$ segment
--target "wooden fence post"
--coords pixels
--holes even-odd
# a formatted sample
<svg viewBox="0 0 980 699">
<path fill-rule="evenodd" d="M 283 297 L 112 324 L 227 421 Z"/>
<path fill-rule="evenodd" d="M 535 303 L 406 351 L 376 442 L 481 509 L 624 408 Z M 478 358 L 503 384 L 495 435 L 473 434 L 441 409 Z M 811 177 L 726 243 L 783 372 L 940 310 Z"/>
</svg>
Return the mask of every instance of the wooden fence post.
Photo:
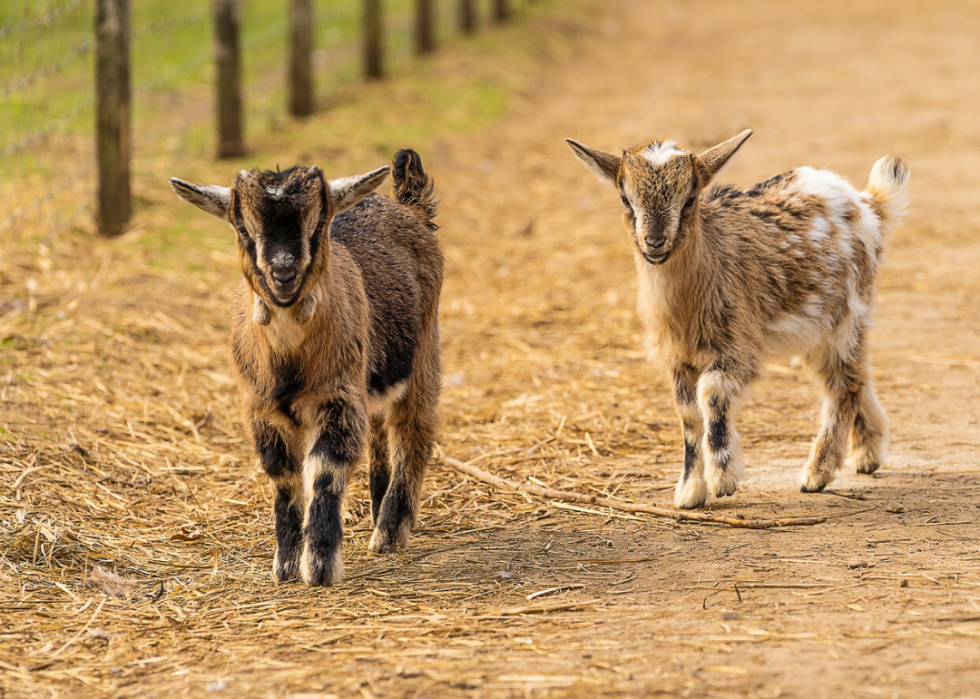
<svg viewBox="0 0 980 699">
<path fill-rule="evenodd" d="M 300 117 L 312 115 L 314 109 L 312 58 L 314 39 L 313 9 L 312 0 L 291 0 L 290 11 L 289 113 L 295 116 Z"/>
<path fill-rule="evenodd" d="M 241 157 L 245 153 L 243 131 L 241 87 L 240 26 L 240 0 L 214 0 L 215 26 L 215 55 L 217 74 L 217 115 L 218 121 L 217 158 Z"/>
<path fill-rule="evenodd" d="M 95 26 L 96 40 L 96 143 L 98 167 L 98 189 L 97 222 L 99 230 L 103 235 L 114 236 L 121 234 L 129 222 L 131 214 L 130 176 L 131 123 L 129 49 L 129 0 L 96 0 Z"/>
<path fill-rule="evenodd" d="M 465 33 L 469 34 L 475 32 L 477 25 L 475 0 L 459 0 L 458 19 L 460 29 Z"/>
<path fill-rule="evenodd" d="M 383 13 L 382 0 L 363 0 L 364 44 L 364 66 L 365 76 L 369 79 L 380 79 L 384 76 L 383 45 Z"/>
<path fill-rule="evenodd" d="M 434 8 L 435 0 L 416 0 L 416 52 L 419 54 L 426 54 L 435 51 Z"/>
<path fill-rule="evenodd" d="M 510 16 L 510 9 L 508 0 L 494 0 L 493 4 L 494 18 L 497 22 L 505 22 Z"/>
</svg>

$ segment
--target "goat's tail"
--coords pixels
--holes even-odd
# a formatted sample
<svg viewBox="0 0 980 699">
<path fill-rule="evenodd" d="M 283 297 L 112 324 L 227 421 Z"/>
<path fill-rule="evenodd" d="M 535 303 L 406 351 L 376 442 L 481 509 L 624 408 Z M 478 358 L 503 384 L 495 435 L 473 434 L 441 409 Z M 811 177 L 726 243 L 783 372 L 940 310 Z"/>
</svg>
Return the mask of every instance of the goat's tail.
<svg viewBox="0 0 980 699">
<path fill-rule="evenodd" d="M 902 160 L 895 156 L 885 156 L 878 160 L 873 166 L 865 193 L 871 197 L 876 203 L 884 221 L 891 225 L 898 225 L 908 211 L 910 198 L 909 193 L 910 170 Z"/>
<path fill-rule="evenodd" d="M 393 162 L 392 174 L 393 184 L 392 195 L 401 203 L 415 209 L 426 224 L 435 229 L 432 220 L 436 217 L 438 210 L 438 202 L 434 197 L 434 183 L 423 168 L 420 156 L 412 149 L 402 149 L 396 153 Z"/>
</svg>

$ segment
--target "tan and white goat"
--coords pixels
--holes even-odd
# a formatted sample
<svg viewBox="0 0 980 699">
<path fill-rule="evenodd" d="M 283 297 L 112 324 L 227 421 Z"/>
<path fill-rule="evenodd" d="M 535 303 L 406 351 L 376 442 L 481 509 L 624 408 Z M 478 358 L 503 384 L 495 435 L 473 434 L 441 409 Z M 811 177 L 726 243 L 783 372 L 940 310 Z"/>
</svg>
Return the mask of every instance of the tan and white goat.
<svg viewBox="0 0 980 699">
<path fill-rule="evenodd" d="M 233 311 L 231 346 L 245 421 L 261 465 L 275 484 L 276 580 L 283 581 L 301 577 L 311 585 L 328 585 L 340 580 L 343 571 L 341 510 L 349 473 L 360 458 L 370 433 L 370 488 L 375 529 L 369 545 L 374 552 L 387 552 L 406 545 L 419 508 L 423 478 L 433 443 L 440 378 L 440 357 L 437 316 L 444 263 L 432 221 L 437 209 L 432 185 L 415 151 L 403 150 L 393 160 L 393 197 L 371 194 L 389 173 L 387 166 L 361 176 L 326 181 L 320 169 L 299 167 L 280 172 L 242 171 L 231 188 L 190 184 L 173 178 L 170 185 L 181 198 L 227 221 L 236 232 L 242 279 Z"/>
<path fill-rule="evenodd" d="M 873 389 L 867 342 L 884 233 L 899 224 L 908 207 L 909 168 L 897 158 L 883 157 L 872 168 L 869 184 L 861 193 L 834 172 L 801 167 L 741 191 L 729 186 L 708 188 L 709 182 L 752 133 L 748 131 L 699 155 L 684 151 L 671 141 L 652 141 L 627 150 L 621 157 L 568 140 L 572 152 L 600 179 L 617 187 L 624 207 L 623 221 L 632 241 L 639 278 L 639 312 L 646 328 L 651 357 L 670 373 L 685 446 L 684 466 L 674 495 L 677 507 L 702 507 L 710 492 L 719 497 L 733 494 L 744 471 L 740 440 L 733 421 L 735 404 L 767 356 L 799 355 L 818 377 L 825 394 L 821 426 L 799 479 L 803 492 L 822 491 L 844 461 L 849 436 L 851 460 L 859 473 L 874 473 L 886 457 L 887 421 Z"/>
</svg>

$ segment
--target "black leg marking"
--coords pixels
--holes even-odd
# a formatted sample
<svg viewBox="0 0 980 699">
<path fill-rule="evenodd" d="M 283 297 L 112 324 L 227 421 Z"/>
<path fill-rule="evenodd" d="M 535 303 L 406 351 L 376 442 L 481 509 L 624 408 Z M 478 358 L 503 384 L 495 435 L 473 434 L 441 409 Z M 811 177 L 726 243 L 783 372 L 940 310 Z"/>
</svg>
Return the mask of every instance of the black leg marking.
<svg viewBox="0 0 980 699">
<path fill-rule="evenodd" d="M 727 448 L 729 441 L 727 419 L 727 414 L 723 411 L 719 411 L 709 423 L 709 444 L 713 452 L 720 452 Z"/>
<path fill-rule="evenodd" d="M 299 482 L 297 477 L 299 465 L 289 452 L 288 446 L 277 429 L 263 422 L 252 422 L 252 432 L 255 442 L 255 449 L 264 470 L 272 480 L 276 488 L 274 507 L 276 542 L 274 574 L 277 581 L 284 582 L 298 577 L 302 540 L 302 518 L 297 501 Z"/>
<path fill-rule="evenodd" d="M 385 538 L 393 543 L 393 548 L 398 536 L 400 527 L 408 521 L 409 527 L 414 516 L 412 505 L 412 497 L 403 481 L 396 481 L 389 486 L 388 491 L 381 507 L 378 519 L 378 529 L 382 531 Z"/>
<path fill-rule="evenodd" d="M 678 371 L 674 371 L 674 379 L 675 397 L 676 403 L 680 406 L 690 405 L 696 403 L 696 392 L 695 385 L 691 378 L 694 373 L 694 368 L 685 365 Z"/>
<path fill-rule="evenodd" d="M 696 466 L 698 455 L 698 446 L 685 440 L 685 451 L 683 473 L 683 477 L 685 480 L 691 477 Z"/>
<path fill-rule="evenodd" d="M 364 430 L 356 412 L 346 402 L 339 401 L 328 403 L 321 407 L 321 418 L 322 430 L 309 455 L 325 462 L 345 465 L 354 463 L 359 459 L 363 448 Z"/>
<path fill-rule="evenodd" d="M 703 431 L 703 424 L 700 410 L 697 404 L 697 387 L 698 371 L 690 365 L 683 364 L 675 368 L 673 375 L 673 388 L 676 410 L 681 422 L 681 428 L 684 445 L 684 455 L 682 471 L 675 492 L 675 504 L 679 507 L 687 509 L 703 506 L 707 495 L 704 478 L 701 440 Z"/>
<path fill-rule="evenodd" d="M 337 493 L 334 475 L 324 473 L 317 477 L 314 483 L 305 531 L 305 535 L 308 549 L 308 561 L 307 582 L 315 586 L 332 584 L 339 572 L 336 567 L 340 559 L 339 550 L 342 545 L 343 535 L 341 514 L 342 496 Z"/>
<path fill-rule="evenodd" d="M 278 479 L 298 471 L 298 464 L 290 456 L 288 448 L 280 433 L 269 425 L 258 423 L 253 423 L 253 431 L 256 452 L 260 459 L 263 469 L 270 478 Z"/>
<path fill-rule="evenodd" d="M 376 527 L 368 548 L 377 553 L 386 553 L 408 545 L 411 530 L 416 521 L 426 467 L 431 455 L 435 420 L 434 412 L 430 407 L 434 402 L 434 395 L 427 396 L 419 387 L 412 387 L 406 397 L 392 408 L 391 418 L 388 423 L 391 439 L 391 476 L 375 522 Z"/>
<path fill-rule="evenodd" d="M 298 504 L 293 496 L 293 488 L 286 486 L 279 486 L 276 491 L 275 504 L 275 526 L 277 546 L 275 561 L 275 575 L 277 581 L 282 582 L 299 578 L 299 565 L 302 548 L 302 517 Z"/>
</svg>

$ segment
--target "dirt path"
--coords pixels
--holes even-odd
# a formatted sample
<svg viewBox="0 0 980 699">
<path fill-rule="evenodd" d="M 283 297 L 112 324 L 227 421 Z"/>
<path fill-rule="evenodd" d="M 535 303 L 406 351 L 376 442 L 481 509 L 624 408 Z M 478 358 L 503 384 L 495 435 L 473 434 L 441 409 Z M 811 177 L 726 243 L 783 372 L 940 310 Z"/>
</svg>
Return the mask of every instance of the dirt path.
<svg viewBox="0 0 980 699">
<path fill-rule="evenodd" d="M 476 484 L 441 463 L 434 464 L 422 529 L 406 555 L 388 560 L 368 555 L 365 484 L 352 492 L 347 582 L 333 591 L 274 586 L 268 576 L 272 550 L 269 490 L 255 474 L 235 421 L 223 351 L 227 274 L 181 288 L 145 270 L 120 273 L 80 310 L 73 330 L 20 335 L 14 344 L 43 380 L 5 389 L 26 439 L 7 443 L 6 483 L 33 467 L 2 504 L 4 519 L 27 518 L 7 547 L 0 626 L 0 689 L 29 694 L 323 696 L 975 696 L 980 690 L 980 467 L 980 318 L 980 201 L 973 173 L 980 154 L 980 4 L 967 2 L 931 7 L 889 2 L 707 3 L 615 0 L 587 20 L 560 25 L 570 36 L 524 75 L 523 98 L 504 120 L 476 134 L 442 140 L 427 156 L 439 188 L 448 265 L 442 316 L 446 374 L 441 450 L 497 473 L 582 492 L 593 490 L 668 505 L 680 458 L 680 438 L 664 381 L 642 358 L 642 339 L 634 315 L 635 275 L 614 195 L 585 172 L 564 148 L 566 135 L 610 151 L 656 135 L 703 147 L 750 127 L 756 132 L 721 177 L 742 186 L 802 164 L 834 168 L 861 186 L 879 155 L 897 151 L 913 168 L 913 212 L 891 242 L 872 339 L 876 381 L 893 429 L 891 462 L 872 478 L 845 473 L 822 496 L 797 493 L 794 479 L 816 427 L 817 393 L 791 366 L 773 365 L 742 410 L 748 477 L 734 498 L 713 504 L 715 511 L 746 516 L 826 514 L 824 526 L 758 532 L 577 511 Z M 109 561 L 132 585 L 121 597 L 104 597 L 83 584 L 83 568 Z M 145 396 L 142 417 L 124 405 L 111 373 L 140 360 L 147 366 L 131 390 Z M 91 351 L 107 367 L 94 383 L 73 376 Z M 43 519 L 45 502 L 60 502 L 59 522 Z M 43 545 L 55 524 L 63 537 Z M 227 250 L 211 258 L 229 265 Z"/>
</svg>

